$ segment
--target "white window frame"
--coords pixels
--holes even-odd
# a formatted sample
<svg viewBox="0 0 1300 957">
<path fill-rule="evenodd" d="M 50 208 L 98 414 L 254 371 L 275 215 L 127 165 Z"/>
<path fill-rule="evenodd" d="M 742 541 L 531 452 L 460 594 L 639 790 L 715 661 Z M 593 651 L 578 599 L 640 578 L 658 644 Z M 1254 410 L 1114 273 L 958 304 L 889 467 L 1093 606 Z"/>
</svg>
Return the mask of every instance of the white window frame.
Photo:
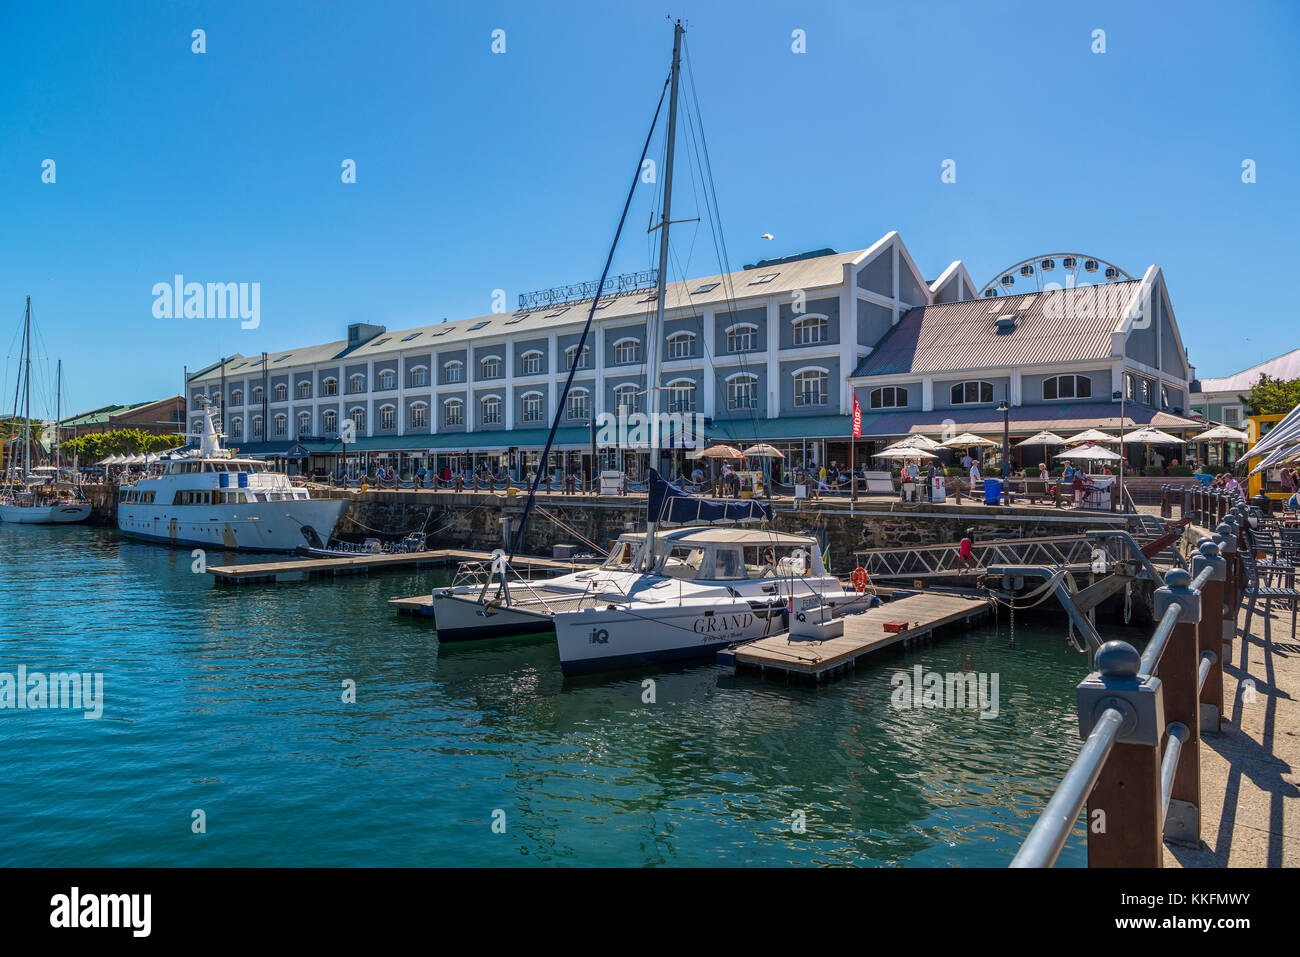
<svg viewBox="0 0 1300 957">
<path fill-rule="evenodd" d="M 758 376 L 753 373 L 740 372 L 726 376 L 726 390 L 727 405 L 728 411 L 747 411 L 757 408 L 758 392 Z M 736 395 L 735 388 L 743 379 L 747 396 L 742 400 Z"/>
<path fill-rule="evenodd" d="M 286 383 L 279 383 L 273 387 L 273 402 L 288 402 L 288 388 Z"/>
<path fill-rule="evenodd" d="M 694 379 L 682 377 L 668 382 L 665 387 L 669 397 L 667 413 L 691 413 L 696 412 L 699 387 Z M 678 407 L 684 403 L 680 397 L 683 393 L 688 394 L 689 398 L 684 407 Z"/>
<path fill-rule="evenodd" d="M 413 387 L 423 387 L 429 385 L 429 371 L 428 366 L 422 365 L 418 365 L 408 368 L 408 384 Z"/>
<path fill-rule="evenodd" d="M 287 436 L 287 415 L 284 413 L 277 413 L 274 417 L 273 421 L 274 433 L 276 437 Z"/>
<path fill-rule="evenodd" d="M 348 417 L 352 420 L 355 432 L 359 435 L 366 431 L 366 417 L 367 413 L 365 407 L 355 407 L 348 411 Z"/>
<path fill-rule="evenodd" d="M 501 357 L 496 355 L 489 355 L 480 360 L 480 379 L 497 379 L 502 378 L 504 370 L 504 363 Z"/>
<path fill-rule="evenodd" d="M 297 414 L 297 423 L 298 435 L 311 435 L 312 417 L 310 412 L 301 412 Z M 306 420 L 306 428 L 303 427 L 304 417 Z"/>
<path fill-rule="evenodd" d="M 1062 373 L 1056 375 L 1045 377 L 1042 382 L 1041 391 L 1042 400 L 1047 402 L 1060 401 L 1074 401 L 1080 398 L 1092 399 L 1092 384 L 1090 376 L 1073 373 Z M 1069 396 L 1061 396 L 1060 383 L 1066 379 L 1070 379 L 1072 383 L 1073 394 Z M 1049 381 L 1056 383 L 1056 396 L 1048 398 L 1047 394 Z M 1088 395 L 1079 395 L 1079 386 L 1080 380 L 1087 382 Z"/>
<path fill-rule="evenodd" d="M 502 400 L 500 396 L 490 395 L 483 398 L 480 403 L 481 413 L 481 421 L 483 425 L 502 425 Z"/>
<path fill-rule="evenodd" d="M 741 354 L 756 351 L 758 347 L 758 338 L 759 328 L 756 324 L 747 322 L 734 323 L 725 329 L 727 339 L 727 351 L 731 354 Z M 745 338 L 750 342 L 745 348 L 738 348 L 735 341 L 741 333 L 745 333 Z"/>
<path fill-rule="evenodd" d="M 908 387 L 900 385 L 879 386 L 868 393 L 868 409 L 905 408 L 908 404 Z M 885 402 L 885 393 L 889 393 L 892 402 Z M 901 402 L 897 398 L 901 391 L 903 398 Z M 880 398 L 880 402 L 875 401 L 878 394 Z"/>
<path fill-rule="evenodd" d="M 397 374 L 395 369 L 384 369 L 379 371 L 377 386 L 377 391 L 394 391 L 397 387 Z"/>
<path fill-rule="evenodd" d="M 242 439 L 243 423 L 242 417 L 237 416 L 232 418 L 231 423 L 231 439 Z"/>
<path fill-rule="evenodd" d="M 322 412 L 322 429 L 324 434 L 331 435 L 338 433 L 338 414 L 336 410 L 332 409 L 327 409 Z"/>
<path fill-rule="evenodd" d="M 312 397 L 311 392 L 311 380 L 303 379 L 296 384 L 295 390 L 297 399 L 309 399 Z"/>
<path fill-rule="evenodd" d="M 996 390 L 994 385 L 990 380 L 972 379 L 954 383 L 950 388 L 950 405 L 990 405 L 996 400 Z M 975 384 L 979 386 L 978 393 L 980 398 L 971 402 L 965 399 L 965 387 L 970 384 Z M 986 400 L 982 399 L 983 389 L 985 385 L 989 386 L 991 399 Z M 954 389 L 961 389 L 962 398 L 953 398 Z"/>
<path fill-rule="evenodd" d="M 579 347 L 575 344 L 566 348 L 565 352 L 566 360 L 566 372 L 570 369 L 574 368 L 575 357 Z M 590 355 L 590 346 L 584 346 L 582 350 L 582 355 L 576 367 L 578 369 L 585 369 L 589 367 L 588 362 Z"/>
<path fill-rule="evenodd" d="M 626 412 L 630 414 L 641 411 L 640 406 L 640 390 L 636 384 L 630 383 L 622 383 L 614 388 L 613 395 L 616 415 L 621 407 L 626 406 Z"/>
<path fill-rule="evenodd" d="M 686 331 L 680 331 L 669 336 L 666 341 L 668 354 L 667 358 L 671 360 L 689 359 L 694 357 L 696 337 L 694 333 Z M 687 343 L 688 347 L 685 354 L 680 354 L 679 346 L 683 342 Z"/>
<path fill-rule="evenodd" d="M 348 376 L 348 394 L 362 394 L 366 392 L 366 377 L 365 373 L 354 373 Z"/>
<path fill-rule="evenodd" d="M 635 337 L 623 337 L 614 342 L 613 348 L 614 354 L 614 364 L 619 365 L 633 364 L 640 361 L 640 340 Z"/>
<path fill-rule="evenodd" d="M 825 344 L 829 342 L 829 317 L 823 314 L 811 313 L 799 316 L 792 321 L 793 331 L 792 343 L 794 347 L 802 347 Z M 809 329 L 819 330 L 819 338 L 809 338 Z"/>
<path fill-rule="evenodd" d="M 325 378 L 322 382 L 322 396 L 328 397 L 338 395 L 338 381 L 336 377 L 331 376 Z"/>
<path fill-rule="evenodd" d="M 396 405 L 389 403 L 380 406 L 378 411 L 379 427 L 379 431 L 386 431 L 395 430 L 396 426 Z"/>
<path fill-rule="evenodd" d="M 590 390 L 583 388 L 572 388 L 569 393 L 566 403 L 566 417 L 571 420 L 586 421 L 590 418 L 591 410 L 591 397 Z"/>
<path fill-rule="evenodd" d="M 544 354 L 538 350 L 530 350 L 520 355 L 521 370 L 521 375 L 538 375 L 544 373 Z M 535 360 L 536 368 L 531 370 L 528 366 Z"/>
<path fill-rule="evenodd" d="M 459 398 L 451 398 L 444 401 L 444 422 L 446 426 L 451 427 L 464 426 L 464 401 Z M 455 409 L 455 415 L 451 414 Z"/>
<path fill-rule="evenodd" d="M 428 428 L 428 403 L 421 401 L 411 403 L 409 410 L 409 427 L 413 429 L 424 429 Z"/>
<path fill-rule="evenodd" d="M 795 370 L 792 374 L 793 396 L 793 403 L 796 408 L 806 408 L 823 407 L 829 405 L 829 370 L 823 367 L 809 366 Z M 820 380 L 821 389 L 816 393 L 800 387 L 801 380 L 811 375 Z M 819 398 L 808 398 L 806 394 L 819 396 Z"/>
<path fill-rule="evenodd" d="M 545 397 L 542 392 L 530 391 L 521 395 L 521 414 L 524 422 L 543 422 L 545 415 Z M 530 403 L 532 399 L 536 399 L 536 410 L 530 409 Z"/>
</svg>

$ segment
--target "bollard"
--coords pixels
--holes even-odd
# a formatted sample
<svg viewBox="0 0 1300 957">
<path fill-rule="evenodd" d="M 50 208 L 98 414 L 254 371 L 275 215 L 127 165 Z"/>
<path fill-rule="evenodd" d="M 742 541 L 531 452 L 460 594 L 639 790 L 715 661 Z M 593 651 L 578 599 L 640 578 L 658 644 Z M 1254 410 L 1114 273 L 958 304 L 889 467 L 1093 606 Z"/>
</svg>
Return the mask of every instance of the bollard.
<svg viewBox="0 0 1300 957">
<path fill-rule="evenodd" d="M 1231 656 L 1231 645 L 1236 635 L 1236 610 L 1239 605 L 1239 582 L 1241 575 L 1238 565 L 1239 559 L 1237 546 L 1238 540 L 1234 527 L 1226 522 L 1219 526 L 1214 537 L 1220 546 L 1220 555 L 1225 559 L 1225 578 L 1223 602 L 1221 613 L 1223 625 L 1222 635 L 1224 646 L 1222 653 L 1226 659 Z"/>
<path fill-rule="evenodd" d="M 1176 768 L 1169 807 L 1164 821 L 1163 836 L 1165 840 L 1194 845 L 1199 844 L 1200 766 L 1198 741 L 1200 732 L 1198 676 L 1200 661 L 1197 627 L 1202 615 L 1201 596 L 1189 587 L 1192 580 L 1190 573 L 1183 569 L 1174 569 L 1165 575 L 1165 585 L 1154 592 L 1154 611 L 1156 620 L 1160 621 L 1172 603 L 1180 606 L 1177 622 L 1159 664 L 1159 673 L 1162 679 L 1166 723 L 1180 722 L 1188 728 L 1190 746 L 1182 749 Z"/>
<path fill-rule="evenodd" d="M 1172 511 L 1170 499 L 1170 486 L 1166 484 L 1161 488 L 1160 514 L 1161 518 L 1172 518 Z"/>
<path fill-rule="evenodd" d="M 1165 725 L 1160 677 L 1139 677 L 1141 656 L 1129 643 L 1110 640 L 1097 651 L 1096 670 L 1078 686 L 1077 695 L 1081 735 L 1086 738 L 1106 708 L 1117 708 L 1124 716 L 1124 724 L 1088 798 L 1088 867 L 1163 867 L 1160 744 Z"/>
<path fill-rule="evenodd" d="M 1198 642 L 1198 656 L 1205 651 L 1213 652 L 1215 659 L 1200 694 L 1200 725 L 1204 732 L 1218 733 L 1221 727 L 1220 722 L 1223 711 L 1223 688 L 1222 665 L 1223 660 L 1222 611 L 1226 573 L 1226 563 L 1220 555 L 1218 543 L 1204 537 L 1198 544 L 1198 554 L 1193 556 L 1191 571 L 1193 578 L 1198 578 L 1205 567 L 1213 568 L 1210 577 L 1201 590 L 1202 615 L 1197 628 Z"/>
</svg>

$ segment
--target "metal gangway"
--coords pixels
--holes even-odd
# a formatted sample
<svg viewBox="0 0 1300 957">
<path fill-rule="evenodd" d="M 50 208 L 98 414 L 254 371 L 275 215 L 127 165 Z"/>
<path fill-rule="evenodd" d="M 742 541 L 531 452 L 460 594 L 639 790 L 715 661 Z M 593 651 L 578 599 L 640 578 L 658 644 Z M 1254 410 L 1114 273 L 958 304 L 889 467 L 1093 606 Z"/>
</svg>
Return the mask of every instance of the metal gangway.
<svg viewBox="0 0 1300 957">
<path fill-rule="evenodd" d="M 1072 535 L 974 541 L 972 548 L 973 570 L 967 574 L 977 575 L 995 566 L 1036 566 L 1063 567 L 1081 570 L 1091 568 L 1097 560 L 1096 549 L 1103 549 L 1110 564 L 1132 557 L 1131 550 L 1141 551 L 1132 537 L 1125 531 L 1099 531 Z M 957 576 L 962 573 L 958 565 L 959 549 L 955 543 L 870 549 L 855 552 L 858 562 L 872 581 L 919 580 Z"/>
</svg>

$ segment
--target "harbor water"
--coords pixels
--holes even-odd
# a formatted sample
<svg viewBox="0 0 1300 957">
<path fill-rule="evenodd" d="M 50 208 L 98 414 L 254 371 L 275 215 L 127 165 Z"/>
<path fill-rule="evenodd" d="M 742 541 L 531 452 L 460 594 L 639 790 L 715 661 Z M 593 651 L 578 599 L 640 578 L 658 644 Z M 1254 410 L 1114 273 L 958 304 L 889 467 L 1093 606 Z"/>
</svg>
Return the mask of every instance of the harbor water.
<svg viewBox="0 0 1300 957">
<path fill-rule="evenodd" d="M 574 681 L 562 678 L 553 643 L 439 647 L 428 621 L 395 615 L 384 602 L 447 582 L 447 572 L 424 570 L 241 588 L 216 588 L 188 551 L 129 541 L 108 529 L 0 525 L 0 565 L 6 593 L 0 671 L 103 673 L 103 714 L 95 721 L 74 710 L 5 708 L 0 714 L 5 764 L 0 790 L 5 821 L 0 864 L 41 866 L 816 865 L 1005 866 L 1079 749 L 1073 690 L 1086 665 L 1057 628 L 1017 626 L 1013 647 L 1006 621 L 860 662 L 857 673 L 817 689 L 739 678 L 713 663 Z M 986 719 L 974 708 L 895 707 L 896 673 L 972 671 L 998 677 L 997 715 Z M 1077 826 L 1059 864 L 1084 865 L 1083 829 Z"/>
</svg>

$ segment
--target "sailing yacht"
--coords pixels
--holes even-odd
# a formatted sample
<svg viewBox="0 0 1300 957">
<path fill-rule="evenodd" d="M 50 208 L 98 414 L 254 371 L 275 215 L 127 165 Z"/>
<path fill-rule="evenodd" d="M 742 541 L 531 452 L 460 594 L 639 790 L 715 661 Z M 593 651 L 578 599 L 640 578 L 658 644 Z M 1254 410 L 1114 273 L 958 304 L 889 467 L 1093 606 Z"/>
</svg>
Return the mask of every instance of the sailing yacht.
<svg viewBox="0 0 1300 957">
<path fill-rule="evenodd" d="M 31 405 L 30 396 L 31 362 L 31 300 L 27 297 L 24 317 L 21 371 L 21 390 L 24 396 L 24 441 L 21 473 L 16 477 L 7 471 L 4 491 L 0 495 L 0 522 L 19 524 L 65 524 L 85 521 L 91 515 L 92 507 L 74 486 L 60 487 L 58 480 L 59 421 L 61 417 L 61 361 L 56 388 L 58 396 L 55 426 L 54 449 L 55 466 L 49 481 L 33 480 L 35 469 L 31 469 Z M 19 411 L 15 402 L 15 418 Z"/>
<path fill-rule="evenodd" d="M 349 504 L 347 500 L 314 500 L 307 489 L 293 486 L 289 478 L 264 461 L 232 457 L 222 446 L 214 422 L 215 410 L 209 405 L 204 408 L 203 428 L 199 448 L 167 462 L 162 476 L 144 479 L 119 491 L 117 527 L 130 537 L 168 543 L 254 551 L 294 551 L 301 543 L 322 548 Z"/>
<path fill-rule="evenodd" d="M 772 531 L 770 506 L 751 500 L 713 502 L 691 495 L 663 480 L 652 466 L 645 532 L 620 536 L 603 566 L 539 583 L 526 581 L 511 569 L 505 553 L 495 558 L 489 573 L 464 567 L 453 586 L 432 590 L 431 604 L 439 641 L 459 641 L 554 632 L 564 674 L 573 675 L 711 654 L 729 645 L 796 628 L 822 637 L 833 633 L 836 620 L 852 610 L 863 610 L 879 600 L 872 594 L 853 591 L 827 572 L 815 537 Z M 653 400 L 660 392 L 661 350 L 669 256 L 669 236 L 683 28 L 677 21 L 667 93 L 669 97 L 662 205 L 659 221 L 659 265 L 654 320 L 646 334 L 647 396 Z M 576 361 L 571 367 L 541 459 L 547 461 L 574 376 Z M 515 534 L 511 555 L 521 547 L 541 473 L 538 469 Z M 575 352 L 581 354 L 603 291 L 609 267 L 608 260 Z M 627 215 L 627 204 L 609 255 L 611 261 Z M 652 464 L 658 439 L 651 439 Z"/>
</svg>

